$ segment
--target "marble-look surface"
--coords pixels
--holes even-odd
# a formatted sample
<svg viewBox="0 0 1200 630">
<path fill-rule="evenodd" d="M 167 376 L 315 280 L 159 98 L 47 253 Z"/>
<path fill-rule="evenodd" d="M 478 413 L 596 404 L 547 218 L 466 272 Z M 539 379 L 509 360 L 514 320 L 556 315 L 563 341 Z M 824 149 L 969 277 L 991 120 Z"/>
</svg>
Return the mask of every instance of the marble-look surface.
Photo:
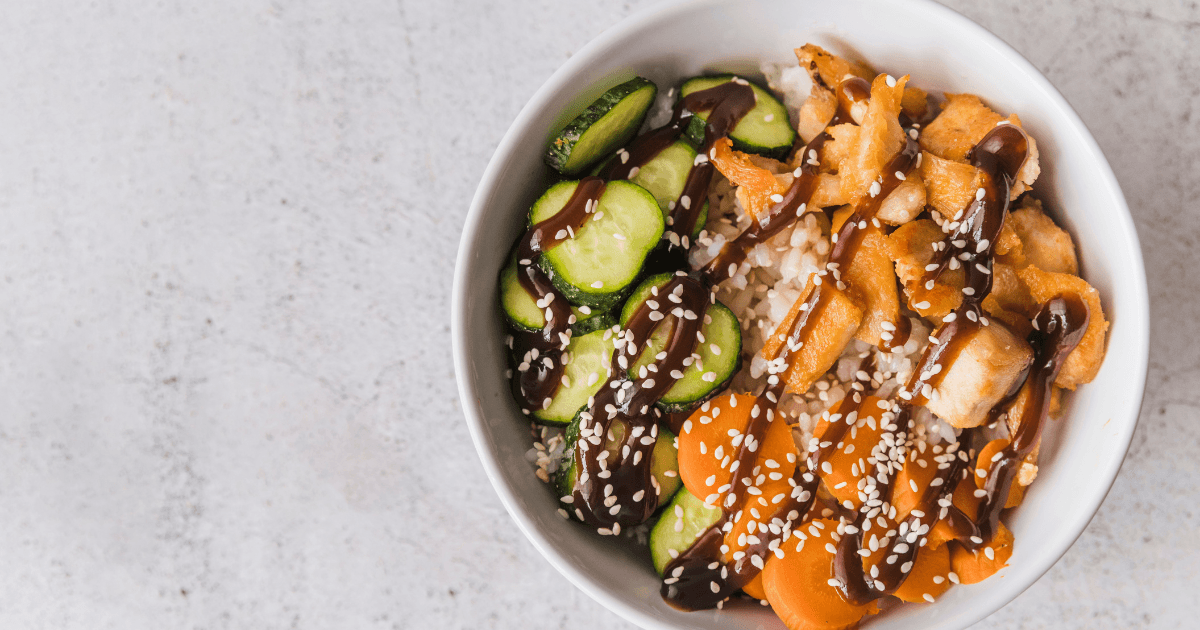
<svg viewBox="0 0 1200 630">
<path fill-rule="evenodd" d="M 569 585 L 533 550 L 507 516 L 476 460 L 456 397 L 447 321 L 451 274 L 464 212 L 494 147 L 526 99 L 574 50 L 644 3 L 532 1 L 518 11 L 489 2 L 391 0 L 387 1 L 43 2 L 6 4 L 0 39 L 0 515 L 0 628 L 136 629 L 311 628 L 630 628 Z M 1009 41 L 1057 84 L 1093 130 L 1127 193 L 1145 248 L 1154 320 L 1150 377 L 1140 426 L 1115 489 L 1078 543 L 1041 581 L 979 628 L 1186 628 L 1200 615 L 1200 518 L 1194 502 L 1200 494 L 1200 365 L 1198 361 L 1200 196 L 1200 11 L 1194 2 L 1033 1 L 1011 6 L 975 0 L 950 3 Z"/>
</svg>

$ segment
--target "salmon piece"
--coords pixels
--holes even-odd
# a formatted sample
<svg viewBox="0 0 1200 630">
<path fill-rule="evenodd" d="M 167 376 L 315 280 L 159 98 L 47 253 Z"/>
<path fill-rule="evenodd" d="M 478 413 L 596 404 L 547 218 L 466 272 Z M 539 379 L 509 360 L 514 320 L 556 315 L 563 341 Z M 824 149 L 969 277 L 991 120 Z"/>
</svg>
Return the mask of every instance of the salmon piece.
<svg viewBox="0 0 1200 630">
<path fill-rule="evenodd" d="M 988 326 L 980 326 L 964 340 L 955 342 L 963 344 L 957 357 L 947 367 L 941 382 L 934 390 L 935 394 L 926 406 L 933 413 L 958 428 L 967 428 L 980 425 L 986 420 L 991 409 L 1009 392 L 1033 359 L 1033 352 L 1028 343 L 1015 335 L 1003 324 L 993 320 Z"/>
<path fill-rule="evenodd" d="M 1040 304 L 1065 293 L 1077 293 L 1085 302 L 1089 311 L 1089 324 L 1079 344 L 1067 357 L 1055 381 L 1055 385 L 1071 390 L 1094 379 L 1099 370 L 1105 354 L 1105 336 L 1109 325 L 1104 316 L 1099 294 L 1092 286 L 1077 276 L 1061 273 L 1045 272 L 1034 265 L 1017 271 L 1021 280 L 1028 286 L 1034 301 Z"/>
</svg>

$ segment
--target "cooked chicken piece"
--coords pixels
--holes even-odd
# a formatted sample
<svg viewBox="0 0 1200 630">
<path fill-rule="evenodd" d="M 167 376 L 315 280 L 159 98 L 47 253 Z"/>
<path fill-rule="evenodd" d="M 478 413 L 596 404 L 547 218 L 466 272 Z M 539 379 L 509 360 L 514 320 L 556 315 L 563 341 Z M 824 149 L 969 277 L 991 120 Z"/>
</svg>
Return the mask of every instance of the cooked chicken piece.
<svg viewBox="0 0 1200 630">
<path fill-rule="evenodd" d="M 923 152 L 921 158 L 920 172 L 927 190 L 927 203 L 931 206 L 946 220 L 952 220 L 972 202 L 983 180 L 980 172 L 970 164 L 943 159 L 929 152 Z"/>
<path fill-rule="evenodd" d="M 854 203 L 864 196 L 868 195 L 887 162 L 900 151 L 904 143 L 904 132 L 898 121 L 901 101 L 908 76 L 894 79 L 886 75 L 879 75 L 872 84 L 870 103 L 861 125 L 856 143 L 839 165 L 838 172 L 844 194 Z"/>
<path fill-rule="evenodd" d="M 993 128 L 1005 118 L 984 105 L 977 95 L 969 94 L 946 94 L 946 101 L 939 115 L 925 127 L 920 136 L 920 143 L 922 148 L 944 159 L 963 162 L 972 148 Z M 1010 117 L 1010 121 L 1015 122 L 1015 118 Z"/>
<path fill-rule="evenodd" d="M 1040 304 L 1065 293 L 1077 293 L 1086 303 L 1089 313 L 1089 323 L 1081 341 L 1066 359 L 1055 382 L 1057 386 L 1073 390 L 1080 384 L 1087 383 L 1094 379 L 1099 370 L 1105 354 L 1105 337 L 1108 325 L 1103 312 L 1098 292 L 1085 281 L 1079 277 L 1061 273 L 1045 272 L 1034 265 L 1017 271 L 1018 276 L 1028 287 L 1034 301 Z"/>
<path fill-rule="evenodd" d="M 818 176 L 816 187 L 808 204 L 811 209 L 824 208 L 844 205 L 849 202 L 848 198 L 843 194 L 839 176 L 823 173 Z"/>
<path fill-rule="evenodd" d="M 876 214 L 880 220 L 891 225 L 899 225 L 909 222 L 922 212 L 926 204 L 926 189 L 923 181 L 918 171 L 914 171 L 895 189 L 885 198 Z"/>
<path fill-rule="evenodd" d="M 1015 267 L 1002 263 L 996 263 L 993 268 L 993 285 L 991 291 L 981 305 L 989 315 L 1005 322 L 1020 337 L 1025 338 L 1032 328 L 1030 321 L 1031 317 L 1036 314 L 1039 304 L 1034 301 L 1028 288 L 1018 276 Z"/>
<path fill-rule="evenodd" d="M 980 326 L 967 338 L 958 343 L 963 344 L 958 355 L 948 367 L 932 398 L 926 405 L 931 412 L 958 428 L 966 428 L 981 425 L 987 418 L 990 411 L 1011 389 L 1033 358 L 1033 352 L 1028 343 L 1017 336 L 1001 323 L 992 320 L 989 326 Z"/>
<path fill-rule="evenodd" d="M 839 85 L 843 79 L 851 75 L 860 77 L 870 81 L 875 77 L 875 73 L 864 64 L 856 62 L 837 56 L 814 44 L 806 44 L 794 51 L 801 67 L 805 68 L 815 84 L 831 90 Z"/>
<path fill-rule="evenodd" d="M 905 288 L 909 307 L 924 317 L 940 319 L 961 304 L 964 276 L 961 268 L 944 270 L 931 290 L 924 286 L 925 268 L 933 258 L 935 244 L 943 243 L 946 236 L 931 219 L 921 219 L 906 223 L 891 233 L 887 240 L 889 256 L 895 263 L 896 274 Z"/>
<path fill-rule="evenodd" d="M 902 102 L 902 110 L 913 122 L 921 122 L 928 114 L 930 108 L 928 98 L 928 94 L 922 89 L 912 86 L 906 86 Z"/>
<path fill-rule="evenodd" d="M 838 105 L 837 98 L 832 91 L 814 83 L 810 95 L 804 102 L 799 111 L 797 131 L 805 143 L 809 142 L 823 131 L 836 114 Z"/>
<path fill-rule="evenodd" d="M 1078 275 L 1078 268 L 1075 247 L 1069 234 L 1054 223 L 1042 210 L 1042 203 L 1038 200 L 1028 196 L 1023 199 L 1020 207 L 1011 213 L 1005 223 L 1020 239 L 1024 264 L 1033 264 L 1043 271 Z"/>
<path fill-rule="evenodd" d="M 863 309 L 864 314 L 855 338 L 873 345 L 882 345 L 883 322 L 895 325 L 900 316 L 899 304 L 893 267 L 888 253 L 887 238 L 881 229 L 868 223 L 860 246 L 849 267 L 839 270 L 841 279 L 847 287 L 847 291 L 856 304 Z M 840 230 L 853 211 L 853 207 L 847 206 L 834 214 L 832 225 L 834 230 Z"/>
<path fill-rule="evenodd" d="M 787 360 L 788 366 L 783 376 L 790 392 L 799 393 L 806 392 L 816 380 L 831 368 L 858 330 L 863 317 L 863 312 L 846 293 L 837 289 L 830 275 L 823 278 L 822 291 L 829 303 L 815 315 L 816 319 L 812 324 L 811 333 L 800 348 L 789 353 Z M 815 285 L 811 282 L 779 326 L 767 340 L 762 352 L 765 359 L 774 360 L 779 356 L 794 322 L 800 313 L 800 309 Z"/>
<path fill-rule="evenodd" d="M 825 143 L 820 154 L 821 172 L 831 172 L 836 173 L 858 142 L 861 128 L 854 124 L 845 123 L 828 128 L 827 132 L 833 137 Z M 792 166 L 797 167 L 809 157 L 798 153 L 794 156 Z"/>
</svg>

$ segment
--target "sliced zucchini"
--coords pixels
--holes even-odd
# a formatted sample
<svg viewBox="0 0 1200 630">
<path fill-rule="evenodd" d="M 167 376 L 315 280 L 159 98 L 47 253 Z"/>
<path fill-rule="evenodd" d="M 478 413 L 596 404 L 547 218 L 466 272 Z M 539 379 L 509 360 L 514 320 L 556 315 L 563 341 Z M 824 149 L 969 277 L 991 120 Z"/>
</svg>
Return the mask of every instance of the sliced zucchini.
<svg viewBox="0 0 1200 630">
<path fill-rule="evenodd" d="M 796 132 L 791 126 L 787 108 L 767 90 L 751 82 L 757 101 L 755 107 L 740 120 L 730 134 L 734 149 L 781 160 L 786 159 L 795 139 Z M 685 82 L 681 89 L 681 97 L 732 81 L 735 75 L 724 75 L 695 77 Z M 685 133 L 691 142 L 700 147 L 704 142 L 707 112 L 696 112 Z"/>
<path fill-rule="evenodd" d="M 615 307 L 628 293 L 639 274 L 647 256 L 661 238 L 664 228 L 664 219 L 653 196 L 642 187 L 627 181 L 614 181 L 607 184 L 595 211 L 573 237 L 542 253 L 538 262 L 557 289 L 573 304 L 605 309 Z M 554 185 L 536 201 L 530 212 L 530 222 L 535 224 L 554 216 L 563 208 L 578 185 L 578 181 L 565 181 Z"/>
<path fill-rule="evenodd" d="M 655 481 L 658 485 L 658 505 L 664 505 L 682 486 L 678 471 L 676 436 L 666 429 L 660 426 L 658 436 L 651 454 L 651 471 Z M 560 497 L 573 493 L 577 476 L 575 468 L 574 453 L 579 434 L 580 418 L 576 417 L 567 429 L 564 437 L 566 446 L 563 459 L 554 478 L 555 487 Z M 616 461 L 624 438 L 625 424 L 619 420 L 613 422 L 612 428 L 613 440 L 606 441 L 605 447 L 609 454 L 609 462 Z"/>
<path fill-rule="evenodd" d="M 718 507 L 707 507 L 703 501 L 689 492 L 686 488 L 681 488 L 675 496 L 651 531 L 649 538 L 649 545 L 655 570 L 661 576 L 673 557 L 683 553 L 699 538 L 701 534 L 719 521 L 723 511 Z"/>
<path fill-rule="evenodd" d="M 666 412 L 681 412 L 689 410 L 721 391 L 736 372 L 740 363 L 741 343 L 741 328 L 736 316 L 724 305 L 718 302 L 708 306 L 703 316 L 705 322 L 700 329 L 705 341 L 697 345 L 695 352 L 701 358 L 682 370 L 683 376 L 663 395 L 658 404 Z M 633 293 L 622 310 L 620 322 L 623 327 L 642 303 L 649 299 L 657 301 L 666 317 L 661 324 L 667 324 L 675 315 L 670 313 L 671 303 L 666 295 L 653 296 L 652 288 L 660 287 L 669 282 L 673 274 L 667 273 L 647 278 Z M 631 365 L 629 371 L 635 374 L 641 367 L 654 362 L 654 356 L 665 349 L 674 326 L 659 325 L 647 343 L 647 347 Z M 705 374 L 713 374 L 706 381 Z"/>
<path fill-rule="evenodd" d="M 535 420 L 544 424 L 563 426 L 569 424 L 587 404 L 589 398 L 595 394 L 606 381 L 614 345 L 610 334 L 606 340 L 606 331 L 597 331 L 581 336 L 572 338 L 566 350 L 569 354 L 569 359 L 564 369 L 564 382 L 559 386 L 548 407 L 534 410 L 532 414 Z"/>
<path fill-rule="evenodd" d="M 594 163 L 609 156 L 617 149 L 631 140 L 641 126 L 649 109 L 654 102 L 657 92 L 655 84 L 643 77 L 636 77 L 606 91 L 578 116 L 569 123 L 553 140 L 545 157 L 547 164 L 565 175 L 572 176 L 583 172 Z"/>
<path fill-rule="evenodd" d="M 665 219 L 682 193 L 689 174 L 694 165 L 697 152 L 687 141 L 677 141 L 666 148 L 639 169 L 631 181 L 643 187 L 653 195 L 663 213 Z M 691 236 L 695 238 L 704 227 L 707 220 L 708 204 L 706 200 Z"/>
<path fill-rule="evenodd" d="M 513 261 L 501 272 L 500 283 L 500 297 L 502 310 L 508 323 L 518 330 L 529 331 L 540 331 L 545 325 L 545 317 L 544 310 L 537 307 L 535 298 L 519 283 L 517 264 Z M 573 336 L 582 336 L 597 330 L 611 327 L 617 323 L 616 314 L 610 310 L 594 309 L 587 306 L 571 306 L 571 311 L 576 320 L 571 326 Z"/>
</svg>

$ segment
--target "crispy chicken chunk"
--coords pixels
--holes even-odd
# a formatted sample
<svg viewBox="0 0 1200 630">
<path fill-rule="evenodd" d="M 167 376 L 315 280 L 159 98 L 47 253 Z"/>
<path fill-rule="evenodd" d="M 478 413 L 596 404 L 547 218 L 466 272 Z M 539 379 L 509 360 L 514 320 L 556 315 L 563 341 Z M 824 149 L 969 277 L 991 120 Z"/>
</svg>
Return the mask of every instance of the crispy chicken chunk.
<svg viewBox="0 0 1200 630">
<path fill-rule="evenodd" d="M 1075 292 L 1086 302 L 1089 313 L 1089 323 L 1081 341 L 1066 359 L 1055 382 L 1057 386 L 1073 390 L 1080 384 L 1087 383 L 1094 379 L 1099 370 L 1105 354 L 1105 337 L 1108 325 L 1103 312 L 1098 292 L 1085 281 L 1079 277 L 1061 273 L 1045 272 L 1033 265 L 1017 271 L 1018 276 L 1028 287 L 1033 298 L 1039 304 L 1065 293 Z"/>
<path fill-rule="evenodd" d="M 885 235 L 881 229 L 868 223 L 860 248 L 848 268 L 839 270 L 840 277 L 845 283 L 851 298 L 865 312 L 855 338 L 873 345 L 882 344 L 883 322 L 895 325 L 900 316 L 899 303 L 894 274 Z M 848 206 L 834 213 L 832 225 L 834 230 L 839 230 L 854 210 Z"/>
<path fill-rule="evenodd" d="M 789 366 L 783 376 L 791 392 L 802 393 L 808 390 L 814 382 L 833 366 L 845 347 L 854 337 L 860 327 L 864 314 L 847 293 L 838 290 L 827 275 L 822 291 L 827 292 L 828 305 L 815 315 L 817 319 L 812 325 L 812 333 L 801 347 L 788 355 Z M 779 326 L 767 340 L 762 352 L 765 359 L 774 360 L 779 356 L 794 322 L 801 312 L 801 308 L 814 286 L 811 282 Z"/>
<path fill-rule="evenodd" d="M 896 273 L 904 287 L 908 300 L 908 307 L 922 316 L 937 319 L 943 317 L 962 303 L 963 269 L 948 269 L 942 273 L 932 289 L 926 289 L 924 283 L 925 268 L 933 258 L 935 245 L 940 246 L 946 236 L 933 220 L 921 219 L 904 224 L 889 235 L 887 245 L 890 257 L 894 261 Z"/>
<path fill-rule="evenodd" d="M 958 428 L 974 427 L 983 423 L 991 410 L 1011 389 L 1033 358 L 1033 352 L 1029 345 L 1002 324 L 993 320 L 989 326 L 981 326 L 966 339 L 958 356 L 949 366 L 933 398 L 927 405 L 931 412 Z"/>
<path fill-rule="evenodd" d="M 1005 223 L 1019 237 L 1024 263 L 1033 265 L 1044 271 L 1074 275 L 1078 275 L 1078 265 L 1075 248 L 1070 235 L 1043 213 L 1041 201 L 1028 196 L 1023 199 L 1020 207 L 1011 213 Z"/>
</svg>

